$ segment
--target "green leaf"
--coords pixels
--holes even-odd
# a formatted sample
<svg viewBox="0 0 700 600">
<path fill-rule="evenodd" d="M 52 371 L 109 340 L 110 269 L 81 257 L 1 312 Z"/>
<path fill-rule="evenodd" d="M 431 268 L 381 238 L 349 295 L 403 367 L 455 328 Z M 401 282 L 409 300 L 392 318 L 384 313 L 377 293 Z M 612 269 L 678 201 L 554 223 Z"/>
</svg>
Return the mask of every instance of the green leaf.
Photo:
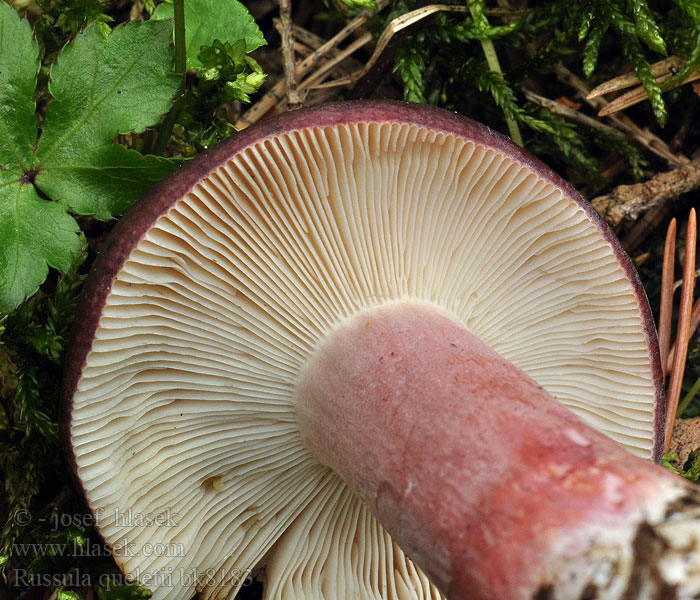
<svg viewBox="0 0 700 600">
<path fill-rule="evenodd" d="M 664 55 L 667 53 L 665 42 L 650 10 L 647 4 L 646 0 L 630 0 L 631 7 L 635 20 L 635 25 L 637 33 L 642 40 L 653 50 Z"/>
<path fill-rule="evenodd" d="M 379 10 L 375 0 L 341 0 L 345 5 L 352 9 L 361 10 L 370 10 L 374 11 Z"/>
<path fill-rule="evenodd" d="M 664 91 L 671 89 L 676 86 L 683 84 L 690 74 L 700 68 L 700 25 L 696 25 L 694 28 L 690 37 L 689 53 L 683 57 L 686 58 L 686 64 L 674 75 L 665 81 L 661 86 Z"/>
<path fill-rule="evenodd" d="M 587 36 L 593 22 L 595 18 L 595 14 L 594 10 L 590 7 L 586 7 L 586 9 L 582 12 L 577 37 L 579 42 L 583 41 Z"/>
<path fill-rule="evenodd" d="M 657 121 L 663 127 L 668 116 L 662 96 L 660 86 L 652 72 L 650 65 L 643 52 L 635 26 L 613 3 L 606 6 L 612 25 L 618 30 L 622 43 L 624 56 L 630 63 L 648 95 Z"/>
<path fill-rule="evenodd" d="M 187 62 L 187 68 L 198 68 L 202 64 L 198 57 L 202 46 L 210 46 L 215 39 L 233 44 L 239 40 L 245 40 L 247 52 L 251 52 L 266 43 L 262 33 L 245 6 L 237 0 L 185 0 L 185 31 Z M 169 19 L 174 17 L 173 5 L 169 3 L 164 3 L 157 6 L 152 19 Z"/>
<path fill-rule="evenodd" d="M 592 31 L 586 42 L 583 59 L 583 72 L 586 77 L 590 77 L 596 69 L 600 47 L 603 37 L 607 31 L 609 25 L 603 17 Z"/>
<path fill-rule="evenodd" d="M 470 39 L 486 40 L 502 37 L 512 32 L 519 25 L 518 21 L 514 21 L 507 25 L 503 26 L 491 26 L 485 12 L 486 8 L 484 0 L 468 0 L 467 3 L 470 9 L 472 16 L 471 26 L 468 18 L 460 29 L 455 29 L 456 37 L 463 40 Z"/>
<path fill-rule="evenodd" d="M 65 272 L 70 267 L 73 253 L 79 252 L 80 246 L 77 224 L 62 205 L 40 198 L 34 186 L 17 182 L 0 186 L 0 274 L 0 312 L 8 312 L 24 300 L 28 295 L 33 294 L 46 277 L 49 265 Z"/>
<path fill-rule="evenodd" d="M 696 24 L 700 24 L 700 6 L 696 0 L 673 0 L 693 21 Z"/>
<path fill-rule="evenodd" d="M 56 590 L 56 596 L 57 600 L 81 600 L 77 593 L 70 591 L 60 590 Z"/>
<path fill-rule="evenodd" d="M 24 170 L 31 170 L 32 151 L 37 135 L 37 123 L 33 96 L 36 84 L 36 77 L 39 69 L 38 46 L 34 40 L 31 28 L 28 22 L 20 19 L 16 11 L 8 4 L 0 2 L 0 169 L 4 174 L 2 181 L 19 178 Z"/>
<path fill-rule="evenodd" d="M 672 461 L 676 461 L 678 457 L 676 453 L 669 453 L 671 454 L 666 454 L 662 456 L 661 462 L 661 466 L 678 475 L 683 475 L 683 471 L 673 466 Z"/>
<path fill-rule="evenodd" d="M 697 449 L 690 452 L 681 472 L 681 476 L 690 481 L 696 483 L 698 483 L 700 479 L 700 450 Z"/>
<path fill-rule="evenodd" d="M 131 583 L 132 584 L 120 585 L 119 586 L 111 585 L 106 588 L 100 587 L 97 592 L 98 600 L 146 600 L 152 597 L 152 592 L 135 584 Z"/>
<path fill-rule="evenodd" d="M 88 163 L 94 155 L 95 148 L 108 143 L 119 133 L 141 132 L 158 121 L 169 109 L 179 85 L 179 78 L 172 72 L 173 52 L 171 41 L 171 23 L 161 21 L 133 22 L 117 27 L 107 38 L 95 24 L 89 27 L 61 52 L 57 62 L 51 69 L 50 91 L 55 100 L 49 104 L 37 151 L 39 169 Z M 66 197 L 53 197 L 57 200 L 67 201 Z"/>
<path fill-rule="evenodd" d="M 404 100 L 417 103 L 426 103 L 426 99 L 424 93 L 424 73 L 426 69 L 423 53 L 417 47 L 407 46 L 399 46 L 396 51 L 396 57 L 393 71 L 398 73 L 402 80 L 404 88 Z"/>
<path fill-rule="evenodd" d="M 157 183 L 178 167 L 181 162 L 149 155 L 144 156 L 135 151 L 116 144 L 105 144 L 67 157 L 64 163 L 50 166 L 40 170 L 36 180 L 37 186 L 49 197 L 58 198 L 73 211 L 80 214 L 93 214 L 99 219 L 105 220 L 123 213 L 136 200 Z"/>
</svg>

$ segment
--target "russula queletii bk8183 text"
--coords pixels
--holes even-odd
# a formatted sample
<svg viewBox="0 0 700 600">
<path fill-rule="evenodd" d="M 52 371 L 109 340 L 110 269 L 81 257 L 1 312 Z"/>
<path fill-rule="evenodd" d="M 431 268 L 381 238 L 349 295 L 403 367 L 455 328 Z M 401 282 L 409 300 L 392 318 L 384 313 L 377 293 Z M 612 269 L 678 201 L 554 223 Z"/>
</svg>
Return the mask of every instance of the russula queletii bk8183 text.
<svg viewBox="0 0 700 600">
<path fill-rule="evenodd" d="M 396 599 L 445 597 L 470 600 L 695 598 L 700 591 L 700 505 L 694 488 L 656 465 L 663 439 L 663 394 L 655 334 L 644 291 L 622 248 L 580 195 L 546 167 L 497 133 L 460 116 L 430 107 L 382 101 L 332 104 L 288 113 L 253 126 L 194 160 L 147 195 L 116 227 L 86 286 L 67 363 L 64 438 L 76 475 L 108 545 L 131 549 L 114 555 L 122 570 L 153 590 L 155 599 L 232 598 L 251 569 L 264 579 L 265 599 Z M 177 515 L 168 523 L 138 515 Z"/>
</svg>

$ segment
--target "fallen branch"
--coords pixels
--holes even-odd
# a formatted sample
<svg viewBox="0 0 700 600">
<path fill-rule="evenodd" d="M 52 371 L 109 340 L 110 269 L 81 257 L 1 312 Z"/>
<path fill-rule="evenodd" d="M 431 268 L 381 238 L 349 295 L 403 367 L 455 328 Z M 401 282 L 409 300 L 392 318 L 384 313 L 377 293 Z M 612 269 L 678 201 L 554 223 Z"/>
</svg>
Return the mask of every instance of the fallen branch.
<svg viewBox="0 0 700 600">
<path fill-rule="evenodd" d="M 700 187 L 700 159 L 696 159 L 671 171 L 659 174 L 645 182 L 631 185 L 620 185 L 609 194 L 595 198 L 591 202 L 596 211 L 613 227 L 617 226 L 626 218 L 634 220 L 643 212 L 663 204 L 669 200 Z"/>
</svg>

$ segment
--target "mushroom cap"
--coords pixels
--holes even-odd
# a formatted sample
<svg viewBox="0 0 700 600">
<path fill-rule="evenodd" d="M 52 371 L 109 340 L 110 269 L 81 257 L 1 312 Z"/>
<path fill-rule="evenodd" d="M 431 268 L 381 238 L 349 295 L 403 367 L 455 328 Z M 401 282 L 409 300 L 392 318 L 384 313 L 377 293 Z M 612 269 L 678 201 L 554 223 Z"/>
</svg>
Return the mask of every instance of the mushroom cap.
<svg viewBox="0 0 700 600">
<path fill-rule="evenodd" d="M 117 225 L 90 276 L 77 315 L 65 373 L 63 434 L 67 452 L 81 487 L 120 568 L 154 591 L 154 598 L 230 598 L 255 568 L 265 567 L 265 598 L 436 598 L 441 596 L 340 478 L 314 458 L 301 441 L 295 407 L 295 386 L 300 370 L 329 331 L 363 308 L 408 298 L 438 305 L 589 423 L 641 457 L 659 460 L 663 438 L 663 392 L 655 329 L 640 279 L 615 237 L 576 190 L 532 156 L 483 125 L 441 109 L 386 100 L 330 104 L 283 114 L 251 127 L 196 158 L 151 191 Z"/>
</svg>

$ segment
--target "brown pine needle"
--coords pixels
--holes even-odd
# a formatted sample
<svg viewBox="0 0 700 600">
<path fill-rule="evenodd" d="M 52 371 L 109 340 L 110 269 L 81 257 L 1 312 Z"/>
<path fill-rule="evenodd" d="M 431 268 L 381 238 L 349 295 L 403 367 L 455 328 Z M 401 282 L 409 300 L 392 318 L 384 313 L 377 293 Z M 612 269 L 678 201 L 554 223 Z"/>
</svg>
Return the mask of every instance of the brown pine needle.
<svg viewBox="0 0 700 600">
<path fill-rule="evenodd" d="M 700 325 L 700 298 L 698 298 L 693 307 L 690 323 L 689 339 L 691 340 Z M 671 346 L 671 348 L 666 363 L 666 368 L 670 369 L 675 353 L 675 344 Z M 698 277 L 698 271 L 696 271 L 696 280 Z"/>
<path fill-rule="evenodd" d="M 637 87 L 621 95 L 599 110 L 598 117 L 608 116 L 623 110 L 628 107 L 648 99 L 648 95 L 636 73 L 630 72 L 619 76 L 605 82 L 596 87 L 586 96 L 586 100 L 590 101 L 606 94 L 619 91 L 633 86 Z M 651 65 L 651 71 L 655 78 L 657 83 L 661 84 L 666 81 L 685 65 L 685 59 L 673 56 Z M 700 75 L 695 70 L 682 82 L 674 82 L 674 87 L 700 79 Z"/>
<path fill-rule="evenodd" d="M 626 133 L 634 140 L 648 150 L 666 160 L 672 167 L 678 167 L 689 162 L 688 158 L 681 154 L 673 152 L 663 140 L 646 129 L 640 127 L 624 114 L 615 114 L 608 117 L 609 122 L 618 129 Z M 589 90 L 583 81 L 559 63 L 553 67 L 559 79 L 564 83 L 574 88 L 581 97 L 591 106 L 599 110 L 609 103 L 602 97 L 588 99 Z"/>
<path fill-rule="evenodd" d="M 633 72 L 629 72 L 611 79 L 597 86 L 587 95 L 586 99 L 590 100 L 603 95 L 641 84 L 639 77 Z M 671 74 L 673 69 L 681 69 L 685 64 L 685 60 L 679 57 L 672 56 L 655 63 L 651 66 L 651 73 L 657 78 L 662 76 Z"/>
<path fill-rule="evenodd" d="M 609 103 L 606 107 L 599 111 L 598 116 L 603 117 L 623 110 L 629 107 L 649 99 L 647 92 L 641 85 L 621 95 Z M 684 81 L 672 85 L 674 87 L 695 81 L 700 79 L 700 75 L 697 71 L 693 71 Z M 670 75 L 657 78 L 657 83 L 664 83 L 670 76 Z"/>
<path fill-rule="evenodd" d="M 695 277 L 695 260 L 697 237 L 697 221 L 695 209 L 691 209 L 687 227 L 686 240 L 686 253 L 683 272 L 683 285 L 681 295 L 678 326 L 676 336 L 676 349 L 672 365 L 670 382 L 667 395 L 666 428 L 664 452 L 668 452 L 673 430 L 688 350 L 689 336 Z"/>
<path fill-rule="evenodd" d="M 673 281 L 675 258 L 675 245 L 677 225 L 676 219 L 674 217 L 668 226 L 664 250 L 661 289 L 661 295 L 659 315 L 658 335 L 661 364 L 664 377 L 667 372 L 667 361 L 671 340 L 671 329 L 673 294 Z"/>
</svg>

